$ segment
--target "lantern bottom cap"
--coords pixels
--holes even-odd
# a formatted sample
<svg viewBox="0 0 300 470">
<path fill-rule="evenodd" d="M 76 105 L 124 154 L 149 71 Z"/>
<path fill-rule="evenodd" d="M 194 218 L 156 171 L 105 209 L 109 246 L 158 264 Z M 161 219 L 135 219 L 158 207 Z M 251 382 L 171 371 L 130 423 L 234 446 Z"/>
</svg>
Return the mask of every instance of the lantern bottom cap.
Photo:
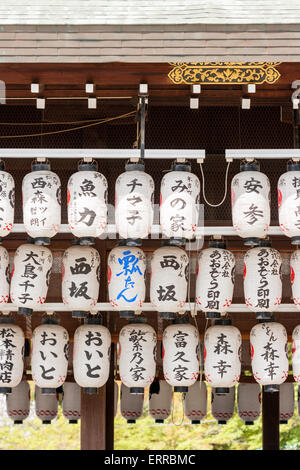
<svg viewBox="0 0 300 470">
<path fill-rule="evenodd" d="M 252 421 L 245 421 L 245 425 L 254 425 L 254 422 Z"/>
<path fill-rule="evenodd" d="M 43 246 L 50 245 L 51 241 L 52 240 L 48 237 L 35 237 L 37 238 L 32 238 L 34 244 L 37 245 Z"/>
<path fill-rule="evenodd" d="M 23 307 L 19 307 L 18 310 L 18 314 L 24 315 L 27 316 L 31 316 L 33 312 L 33 309 Z"/>
<path fill-rule="evenodd" d="M 175 319 L 175 314 L 172 312 L 160 312 L 160 318 L 164 319 L 168 319 L 173 320 Z"/>
<path fill-rule="evenodd" d="M 42 424 L 51 424 L 51 421 L 49 420 L 46 420 L 42 421 Z"/>
<path fill-rule="evenodd" d="M 193 420 L 192 419 L 191 424 L 196 425 L 196 424 L 200 424 L 202 422 L 199 420 Z"/>
<path fill-rule="evenodd" d="M 11 394 L 12 392 L 12 388 L 10 387 L 0 387 L 0 394 Z"/>
<path fill-rule="evenodd" d="M 265 385 L 264 387 L 264 391 L 270 393 L 279 392 L 279 385 Z"/>
<path fill-rule="evenodd" d="M 140 238 L 126 238 L 128 239 L 123 239 L 119 240 L 119 246 L 137 247 L 143 246 L 142 245 L 142 239 Z"/>
<path fill-rule="evenodd" d="M 206 312 L 205 314 L 205 318 L 207 319 L 211 319 L 220 318 L 221 316 L 222 315 L 218 312 Z"/>
<path fill-rule="evenodd" d="M 88 312 L 86 311 L 80 311 L 74 310 L 76 311 L 72 311 L 72 318 L 86 318 L 88 314 Z"/>
<path fill-rule="evenodd" d="M 14 424 L 23 424 L 23 421 L 21 420 L 16 420 L 15 419 Z"/>
<path fill-rule="evenodd" d="M 127 424 L 135 424 L 136 422 L 136 420 L 127 420 Z"/>
<path fill-rule="evenodd" d="M 77 424 L 78 422 L 78 420 L 69 420 L 69 424 Z"/>
<path fill-rule="evenodd" d="M 222 420 L 218 420 L 218 424 L 222 425 L 226 425 L 227 423 L 227 421 Z"/>
<path fill-rule="evenodd" d="M 91 246 L 95 244 L 95 238 L 93 237 L 80 237 L 79 240 L 79 245 L 82 246 Z"/>
<path fill-rule="evenodd" d="M 164 423 L 164 420 L 162 419 L 155 419 L 155 423 L 159 424 Z"/>
<path fill-rule="evenodd" d="M 259 246 L 260 242 L 261 239 L 256 237 L 246 237 L 248 238 L 244 238 L 243 242 L 245 246 Z"/>
<path fill-rule="evenodd" d="M 126 311 L 124 310 L 119 312 L 120 318 L 131 319 L 135 317 L 135 315 L 134 311 Z"/>
<path fill-rule="evenodd" d="M 44 395 L 51 395 L 56 394 L 56 388 L 41 388 L 41 394 Z"/>
<path fill-rule="evenodd" d="M 273 316 L 271 312 L 256 312 L 256 319 L 259 320 L 268 320 L 272 319 Z"/>
<path fill-rule="evenodd" d="M 300 236 L 295 236 L 297 237 L 291 237 L 291 244 L 294 245 L 300 245 Z"/>
<path fill-rule="evenodd" d="M 83 390 L 84 394 L 98 394 L 98 388 L 94 387 L 84 387 Z"/>
<path fill-rule="evenodd" d="M 143 395 L 144 393 L 144 388 L 140 387 L 130 387 L 130 394 L 136 394 Z"/>
<path fill-rule="evenodd" d="M 183 393 L 187 393 L 188 391 L 188 387 L 182 386 L 175 386 L 174 388 L 174 392 Z"/>
<path fill-rule="evenodd" d="M 215 389 L 215 393 L 218 395 L 228 394 L 230 391 L 231 390 L 227 387 L 216 387 Z"/>
<path fill-rule="evenodd" d="M 280 424 L 288 424 L 288 420 L 280 420 Z"/>
</svg>

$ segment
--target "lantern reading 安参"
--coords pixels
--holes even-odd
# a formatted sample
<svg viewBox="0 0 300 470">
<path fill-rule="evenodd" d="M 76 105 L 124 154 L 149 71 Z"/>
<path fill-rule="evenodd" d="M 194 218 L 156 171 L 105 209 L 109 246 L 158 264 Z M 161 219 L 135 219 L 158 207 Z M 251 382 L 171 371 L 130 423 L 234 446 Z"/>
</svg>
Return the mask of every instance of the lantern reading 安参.
<svg viewBox="0 0 300 470">
<path fill-rule="evenodd" d="M 191 422 L 191 424 L 200 424 L 201 420 L 206 416 L 207 412 L 207 390 L 206 383 L 202 381 L 197 381 L 189 387 L 188 392 L 183 395 L 184 401 L 184 411 L 185 415 Z"/>
<path fill-rule="evenodd" d="M 80 418 L 81 414 L 81 390 L 78 384 L 74 382 L 65 382 L 63 385 L 62 411 L 65 418 L 67 418 L 70 424 L 76 424 Z"/>
<path fill-rule="evenodd" d="M 6 394 L 6 405 L 7 415 L 13 420 L 14 424 L 22 424 L 25 419 L 29 416 L 30 410 L 30 387 L 28 381 L 22 380 L 16 387 L 12 388 L 11 394 Z"/>
<path fill-rule="evenodd" d="M 143 410 L 144 398 L 144 394 L 134 394 L 130 393 L 130 389 L 126 385 L 122 383 L 121 386 L 120 405 L 121 415 L 126 419 L 128 424 L 135 424 L 137 419 L 138 419 L 142 416 Z"/>
<path fill-rule="evenodd" d="M 235 387 L 231 387 L 229 393 L 225 394 L 217 394 L 213 388 L 211 392 L 211 412 L 213 416 L 217 421 L 221 425 L 226 425 L 228 420 L 232 418 L 234 414 L 235 404 Z"/>
<path fill-rule="evenodd" d="M 280 424 L 287 424 L 289 419 L 293 418 L 294 412 L 294 407 L 295 403 L 294 394 L 294 383 L 282 383 L 279 388 L 279 412 Z"/>
<path fill-rule="evenodd" d="M 239 417 L 244 421 L 245 425 L 252 425 L 259 417 L 261 413 L 261 389 L 259 383 L 239 383 L 237 391 L 237 409 Z"/>
<path fill-rule="evenodd" d="M 35 412 L 37 417 L 41 420 L 43 424 L 51 424 L 51 421 L 57 417 L 58 411 L 58 395 L 54 394 L 46 395 L 41 393 L 41 388 L 36 385 L 35 388 Z"/>
<path fill-rule="evenodd" d="M 11 393 L 14 387 L 18 386 L 22 379 L 24 368 L 24 351 L 25 339 L 23 331 L 19 326 L 15 325 L 13 319 L 8 317 L 2 317 L 0 323 L 0 347 L 1 351 L 0 364 L 0 393 Z"/>
<path fill-rule="evenodd" d="M 171 413 L 172 403 L 172 387 L 164 380 L 154 380 L 150 386 L 149 391 L 149 413 L 152 418 L 155 419 L 155 423 L 163 423 L 165 419 L 169 417 Z"/>
<path fill-rule="evenodd" d="M 300 213 L 299 208 L 300 186 L 300 163 L 290 162 L 287 165 L 287 172 L 285 173 L 279 178 L 277 187 L 278 189 L 278 211 L 279 225 L 282 231 L 287 237 L 291 238 L 291 244 L 300 244 Z"/>
<path fill-rule="evenodd" d="M 3 162 L 0 162 L 0 211 L 1 215 L 0 220 L 0 238 L 6 237 L 11 231 L 13 227 L 14 219 L 15 195 L 15 185 L 13 177 L 9 173 L 4 170 L 4 166 Z"/>
</svg>

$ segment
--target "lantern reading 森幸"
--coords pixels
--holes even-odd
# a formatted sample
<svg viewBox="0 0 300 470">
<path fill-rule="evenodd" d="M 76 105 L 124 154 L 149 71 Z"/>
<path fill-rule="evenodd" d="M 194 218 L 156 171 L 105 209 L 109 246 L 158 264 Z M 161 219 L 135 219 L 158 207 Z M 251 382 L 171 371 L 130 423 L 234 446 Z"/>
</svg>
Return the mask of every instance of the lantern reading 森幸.
<svg viewBox="0 0 300 470">
<path fill-rule="evenodd" d="M 237 393 L 237 409 L 239 417 L 243 420 L 245 425 L 252 425 L 259 417 L 261 413 L 261 386 L 257 383 L 239 383 Z"/>
<path fill-rule="evenodd" d="M 145 284 L 146 258 L 144 253 L 139 247 L 117 246 L 110 251 L 108 258 L 108 288 L 109 300 L 114 310 L 120 311 L 120 317 L 127 318 L 133 317 L 135 311 L 141 311 L 145 298 L 146 289 Z"/>
<path fill-rule="evenodd" d="M 294 383 L 284 383 L 279 386 L 279 412 L 280 424 L 287 424 L 289 419 L 293 418 L 294 412 L 295 401 L 294 392 Z"/>
<path fill-rule="evenodd" d="M 58 413 L 58 405 L 59 403 L 58 398 L 58 394 L 49 394 L 51 395 L 42 394 L 41 388 L 36 385 L 34 394 L 35 398 L 35 411 L 36 415 L 42 422 L 42 424 L 51 424 L 51 421 L 57 417 Z"/>
<path fill-rule="evenodd" d="M 51 251 L 47 247 L 31 244 L 25 244 L 18 247 L 15 253 L 11 280 L 10 295 L 12 303 L 18 307 L 18 313 L 26 315 L 31 315 L 34 310 L 41 310 L 41 307 L 46 300 L 50 278 L 53 259 Z"/>
<path fill-rule="evenodd" d="M 269 246 L 260 246 L 247 251 L 244 258 L 244 289 L 245 303 L 250 310 L 256 313 L 256 318 L 264 320 L 272 318 L 272 313 L 278 308 L 281 302 L 282 296 L 281 266 L 282 262 L 281 257 L 279 252 Z"/>
<path fill-rule="evenodd" d="M 149 413 L 152 418 L 155 419 L 155 423 L 162 423 L 171 415 L 172 401 L 172 387 L 164 380 L 154 380 L 150 386 L 149 391 Z"/>
<path fill-rule="evenodd" d="M 243 162 L 241 165 L 241 172 L 234 176 L 231 185 L 231 193 L 232 215 L 233 227 L 239 236 L 243 238 L 245 245 L 257 245 L 260 239 L 266 238 L 270 223 L 270 183 L 268 177 L 259 171 L 261 166 L 255 161 L 251 162 Z"/>
<path fill-rule="evenodd" d="M 221 319 L 215 321 L 215 324 L 206 330 L 204 340 L 204 369 L 206 381 L 214 388 L 216 394 L 220 394 L 229 393 L 230 389 L 239 381 L 241 370 L 241 348 L 242 340 L 240 332 L 237 328 L 231 325 L 231 319 Z"/>
<path fill-rule="evenodd" d="M 205 381 L 197 381 L 189 387 L 188 391 L 183 395 L 184 401 L 184 411 L 185 415 L 191 422 L 191 424 L 200 424 L 201 420 L 206 416 L 207 412 L 207 389 Z"/>
<path fill-rule="evenodd" d="M 105 231 L 107 223 L 107 189 L 108 185 L 105 177 L 97 171 L 97 162 L 87 163 L 83 162 L 78 165 L 79 171 L 71 176 L 68 182 L 67 193 L 68 215 L 68 221 L 71 233 L 80 239 L 80 244 L 85 245 L 89 245 L 94 244 L 95 238 L 100 236 Z"/>
<path fill-rule="evenodd" d="M 94 310 L 94 308 L 97 303 L 99 294 L 100 274 L 100 256 L 98 252 L 95 248 L 88 246 L 83 246 L 75 245 L 65 250 L 62 261 L 62 297 L 63 303 L 72 309 L 72 317 L 85 318 L 89 312 Z"/>
<path fill-rule="evenodd" d="M 25 175 L 22 184 L 23 208 L 23 213 L 24 225 L 26 232 L 32 238 L 36 244 L 45 245 L 50 244 L 50 239 L 59 232 L 61 221 L 61 183 L 59 177 L 50 170 L 50 164 L 46 163 L 34 163 L 32 166 L 32 172 Z"/>
<path fill-rule="evenodd" d="M 65 382 L 63 385 L 62 411 L 64 416 L 68 420 L 70 424 L 76 424 L 80 418 L 81 414 L 81 390 L 78 384 L 74 382 Z"/>
<path fill-rule="evenodd" d="M 30 410 L 30 388 L 29 384 L 26 380 L 22 380 L 16 387 L 12 388 L 11 394 L 6 394 L 6 405 L 7 415 L 13 420 L 14 424 L 22 424 L 25 419 L 29 416 Z"/>
<path fill-rule="evenodd" d="M 0 222 L 0 239 L 6 237 L 11 231 L 13 227 L 14 221 L 15 194 L 15 185 L 13 177 L 8 172 L 4 171 L 4 163 L 0 161 L 0 215 L 1 213 Z"/>
<path fill-rule="evenodd" d="M 1 351 L 0 362 L 0 393 L 8 394 L 12 392 L 12 388 L 18 386 L 22 379 L 24 368 L 24 353 L 25 339 L 24 334 L 21 328 L 14 324 L 14 320 L 12 318 L 3 316 L 0 321 L 0 347 Z"/>
<path fill-rule="evenodd" d="M 289 366 L 288 361 L 288 354 L 287 333 L 284 325 L 271 321 L 257 324 L 251 329 L 250 334 L 252 371 L 254 379 L 260 384 L 264 386 L 264 390 L 268 392 L 279 391 L 279 385 L 283 383 L 287 378 Z"/>
<path fill-rule="evenodd" d="M 280 176 L 277 187 L 278 191 L 278 213 L 279 225 L 282 231 L 287 237 L 291 238 L 291 244 L 300 244 L 300 213 L 299 209 L 300 193 L 300 164 L 292 161 L 287 164 L 287 172 Z"/>
<path fill-rule="evenodd" d="M 121 384 L 120 401 L 120 407 L 121 415 L 126 419 L 128 424 L 135 424 L 137 419 L 141 417 L 143 412 L 144 398 L 144 394 L 131 394 L 129 388 L 123 383 Z"/>
<path fill-rule="evenodd" d="M 213 388 L 211 392 L 211 412 L 213 416 L 217 421 L 221 425 L 226 425 L 228 420 L 232 418 L 234 414 L 235 404 L 235 387 L 231 387 L 228 394 L 217 394 Z"/>
<path fill-rule="evenodd" d="M 235 260 L 234 256 L 230 251 L 226 250 L 226 246 L 224 242 L 214 240 L 209 243 L 209 248 L 200 251 L 198 258 L 197 274 L 196 281 L 196 301 L 201 311 L 205 312 L 206 318 L 219 318 L 222 313 L 226 313 L 232 302 L 234 285 L 235 267 Z"/>
</svg>

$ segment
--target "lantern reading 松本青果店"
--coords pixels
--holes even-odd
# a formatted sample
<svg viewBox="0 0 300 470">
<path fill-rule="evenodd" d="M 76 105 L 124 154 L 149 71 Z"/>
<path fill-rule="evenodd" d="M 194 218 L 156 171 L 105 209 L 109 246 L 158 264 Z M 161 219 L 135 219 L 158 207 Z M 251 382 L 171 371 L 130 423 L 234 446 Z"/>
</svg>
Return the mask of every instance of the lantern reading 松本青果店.
<svg viewBox="0 0 300 470">
<path fill-rule="evenodd" d="M 0 393 L 6 394 L 11 393 L 13 388 L 19 385 L 22 379 L 24 370 L 24 357 L 25 337 L 22 329 L 18 326 L 14 324 L 14 320 L 9 317 L 3 316 L 0 321 L 0 348 L 1 352 L 0 359 Z"/>
</svg>

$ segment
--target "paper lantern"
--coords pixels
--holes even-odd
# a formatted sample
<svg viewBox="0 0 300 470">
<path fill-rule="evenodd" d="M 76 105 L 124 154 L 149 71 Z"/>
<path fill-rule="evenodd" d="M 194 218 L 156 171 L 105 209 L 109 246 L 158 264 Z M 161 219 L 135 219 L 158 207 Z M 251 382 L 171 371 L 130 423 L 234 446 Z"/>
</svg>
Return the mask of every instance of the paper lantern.
<svg viewBox="0 0 300 470">
<path fill-rule="evenodd" d="M 299 163 L 289 162 L 287 166 L 287 172 L 285 173 L 279 178 L 277 187 L 278 191 L 278 213 L 279 225 L 282 231 L 287 237 L 291 238 L 291 244 L 300 244 L 300 203 L 299 205 L 300 197 L 300 167 Z"/>
<path fill-rule="evenodd" d="M 84 393 L 93 394 L 98 393 L 98 389 L 104 385 L 107 381 L 109 376 L 110 359 L 111 336 L 108 329 L 100 324 L 100 319 L 96 318 L 87 319 L 87 323 L 78 327 L 74 334 L 73 365 L 73 369 L 75 381 L 79 386 L 84 388 Z"/>
<path fill-rule="evenodd" d="M 206 416 L 207 412 L 207 390 L 206 383 L 202 381 L 197 381 L 191 386 L 189 388 L 187 393 L 183 395 L 184 399 L 184 413 L 187 418 L 191 421 L 191 424 L 200 424 L 201 420 Z"/>
<path fill-rule="evenodd" d="M 15 185 L 13 177 L 8 172 L 4 171 L 4 165 L 2 161 L 0 164 L 0 238 L 6 237 L 11 231 L 13 227 L 14 221 L 15 194 Z"/>
<path fill-rule="evenodd" d="M 152 418 L 155 419 L 155 423 L 162 423 L 171 415 L 172 403 L 172 387 L 164 380 L 154 380 L 150 386 L 149 391 L 149 413 Z"/>
<path fill-rule="evenodd" d="M 129 388 L 122 383 L 121 386 L 121 394 L 120 401 L 121 415 L 126 419 L 128 424 L 135 424 L 137 419 L 138 419 L 142 416 L 143 410 L 144 398 L 144 394 L 131 394 Z"/>
<path fill-rule="evenodd" d="M 35 240 L 35 243 L 44 245 L 50 243 L 50 239 L 58 233 L 60 229 L 61 219 L 61 183 L 59 177 L 50 170 L 50 164 L 44 163 L 36 163 L 32 165 L 32 172 L 25 175 L 22 184 L 23 210 L 23 220 L 26 233 Z"/>
<path fill-rule="evenodd" d="M 225 249 L 225 244 L 217 241 L 212 241 L 209 248 L 200 251 L 198 258 L 198 264 L 196 282 L 196 301 L 201 311 L 205 312 L 207 318 L 219 318 L 221 314 L 227 312 L 232 302 L 234 285 L 235 267 L 235 259 L 233 254 L 229 251 Z"/>
<path fill-rule="evenodd" d="M 143 171 L 145 166 L 138 164 L 127 164 L 126 171 L 117 178 L 115 188 L 115 215 L 116 229 L 120 237 L 126 239 L 131 239 L 135 240 L 145 238 L 150 234 L 153 221 L 153 214 L 154 182 L 152 177 Z"/>
<path fill-rule="evenodd" d="M 220 395 L 216 393 L 215 389 L 212 388 L 211 395 L 211 412 L 213 416 L 217 421 L 221 425 L 226 425 L 228 420 L 232 418 L 234 414 L 235 406 L 235 386 L 229 389 L 229 393 Z"/>
<path fill-rule="evenodd" d="M 119 391 L 118 383 L 114 381 L 114 417 L 116 417 L 118 409 L 118 405 Z"/>
<path fill-rule="evenodd" d="M 237 391 L 237 409 L 239 417 L 243 420 L 245 425 L 252 425 L 259 417 L 261 413 L 261 389 L 258 383 L 239 383 Z"/>
<path fill-rule="evenodd" d="M 244 258 L 244 290 L 245 302 L 248 308 L 256 314 L 256 319 L 270 319 L 272 316 L 272 312 L 276 311 L 281 303 L 282 295 L 281 268 L 282 259 L 279 252 L 268 246 L 260 246 L 247 251 Z"/>
<path fill-rule="evenodd" d="M 297 310 L 300 310 L 300 257 L 297 249 L 297 251 L 292 252 L 290 259 L 290 276 L 293 300 Z"/>
<path fill-rule="evenodd" d="M 24 334 L 21 328 L 14 324 L 14 319 L 7 317 L 2 317 L 0 323 L 0 393 L 11 393 L 13 388 L 17 386 L 21 382 L 24 369 L 24 349 L 25 341 Z"/>
<path fill-rule="evenodd" d="M 292 333 L 292 363 L 293 375 L 295 382 L 300 383 L 300 325 L 297 325 L 294 329 Z"/>
<path fill-rule="evenodd" d="M 22 424 L 25 419 L 29 416 L 30 410 L 30 387 L 27 381 L 23 380 L 16 387 L 12 388 L 11 394 L 6 394 L 6 408 L 7 414 L 12 421 L 16 424 Z"/>
<path fill-rule="evenodd" d="M 100 257 L 98 252 L 95 248 L 88 246 L 81 246 L 75 245 L 64 251 L 62 262 L 62 297 L 63 303 L 72 309 L 72 316 L 76 318 L 83 318 L 87 316 L 89 312 L 95 310 L 99 295 L 100 275 Z"/>
<path fill-rule="evenodd" d="M 294 383 L 282 383 L 279 388 L 279 404 L 280 420 L 280 424 L 287 424 L 289 419 L 293 418 L 295 402 L 294 397 Z"/>
<path fill-rule="evenodd" d="M 270 183 L 268 177 L 259 171 L 259 165 L 256 163 L 243 163 L 241 166 L 241 172 L 234 176 L 231 185 L 231 193 L 232 215 L 233 227 L 239 236 L 243 238 L 245 245 L 256 245 L 260 239 L 266 237 L 270 223 Z"/>
<path fill-rule="evenodd" d="M 184 318 L 175 320 L 174 324 L 167 326 L 163 333 L 163 366 L 164 378 L 170 385 L 175 387 L 174 392 L 187 392 L 189 386 L 193 385 L 196 381 L 199 375 L 199 334 L 196 327 L 186 322 Z"/>
<path fill-rule="evenodd" d="M 134 311 L 141 311 L 145 298 L 146 289 L 145 284 L 146 258 L 144 253 L 141 249 L 137 247 L 117 246 L 110 251 L 108 258 L 108 288 L 109 300 L 114 310 L 120 311 L 120 316 L 126 318 L 134 316 Z"/>
<path fill-rule="evenodd" d="M 65 382 L 63 385 L 63 389 L 62 410 L 63 414 L 70 424 L 76 424 L 80 418 L 81 414 L 81 390 L 77 383 L 73 382 Z"/>
<path fill-rule="evenodd" d="M 187 295 L 188 277 L 188 268 L 189 260 L 185 251 L 179 247 L 171 246 L 163 246 L 153 252 L 151 261 L 150 299 L 152 306 L 160 313 L 162 318 L 175 318 L 174 313 L 179 312 L 185 312 L 185 304 Z"/>
<path fill-rule="evenodd" d="M 141 321 L 144 319 L 139 317 L 123 327 L 120 332 L 119 337 L 119 372 L 121 381 L 129 388 L 131 393 L 144 394 L 144 388 L 150 385 L 154 380 L 156 369 L 156 344 L 157 342 L 155 330 L 149 325 Z"/>
<path fill-rule="evenodd" d="M 10 290 L 10 264 L 8 251 L 2 246 L 0 246 L 0 304 L 4 305 L 4 304 L 8 303 Z"/>
<path fill-rule="evenodd" d="M 41 420 L 43 424 L 50 424 L 57 417 L 58 411 L 58 394 L 52 394 L 48 395 L 42 394 L 41 388 L 36 385 L 35 388 L 35 412 L 37 417 Z"/>
<path fill-rule="evenodd" d="M 227 319 L 215 320 L 215 325 L 208 328 L 205 333 L 204 342 L 204 346 L 205 350 L 204 355 L 204 369 L 206 381 L 215 389 L 216 393 L 229 393 L 229 391 L 239 380 L 241 369 L 241 346 L 242 340 L 240 332 L 237 328 L 231 325 L 231 320 Z"/>
<path fill-rule="evenodd" d="M 46 300 L 50 278 L 53 259 L 52 253 L 47 247 L 30 244 L 25 244 L 18 247 L 15 253 L 14 262 L 11 279 L 10 295 L 12 303 L 18 307 L 18 313 L 26 315 L 31 315 L 34 309 L 40 311 L 42 306 Z"/>
<path fill-rule="evenodd" d="M 180 164 L 176 163 L 172 165 L 172 170 L 164 175 L 161 182 L 160 197 L 160 223 L 162 232 L 167 238 L 184 239 L 191 239 L 195 237 L 195 232 L 198 225 L 200 194 L 200 182 L 197 176 L 192 173 L 190 164 Z"/>
<path fill-rule="evenodd" d="M 288 373 L 288 357 L 287 332 L 283 325 L 271 321 L 269 322 L 259 323 L 252 328 L 250 332 L 251 353 L 252 361 L 252 368 L 253 376 L 259 384 L 265 386 L 264 390 L 272 392 L 279 390 L 279 385 L 286 381 Z"/>
<path fill-rule="evenodd" d="M 79 171 L 71 176 L 68 182 L 67 192 L 68 214 L 68 221 L 71 233 L 80 239 L 80 244 L 93 244 L 95 238 L 100 236 L 105 231 L 107 223 L 107 189 L 108 185 L 105 177 L 97 171 L 97 165 L 94 161 L 93 163 L 81 163 L 79 166 Z"/>
</svg>

